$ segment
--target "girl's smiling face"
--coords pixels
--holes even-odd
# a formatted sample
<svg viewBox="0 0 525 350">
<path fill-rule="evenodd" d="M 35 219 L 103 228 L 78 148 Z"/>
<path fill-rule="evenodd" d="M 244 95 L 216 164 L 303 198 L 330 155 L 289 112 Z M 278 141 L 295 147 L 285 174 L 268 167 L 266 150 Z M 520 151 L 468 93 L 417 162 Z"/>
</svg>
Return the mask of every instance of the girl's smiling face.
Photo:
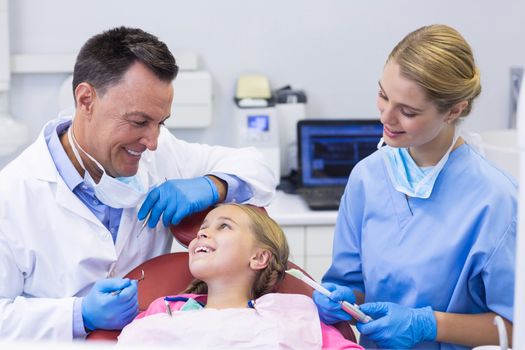
<svg viewBox="0 0 525 350">
<path fill-rule="evenodd" d="M 230 205 L 222 205 L 210 211 L 204 220 L 195 238 L 189 243 L 189 267 L 193 276 L 208 283 L 212 280 L 221 279 L 233 279 L 249 277 L 253 276 L 253 271 L 249 264 L 259 249 L 254 236 L 251 231 L 251 225 L 250 218 L 240 208 Z"/>
</svg>

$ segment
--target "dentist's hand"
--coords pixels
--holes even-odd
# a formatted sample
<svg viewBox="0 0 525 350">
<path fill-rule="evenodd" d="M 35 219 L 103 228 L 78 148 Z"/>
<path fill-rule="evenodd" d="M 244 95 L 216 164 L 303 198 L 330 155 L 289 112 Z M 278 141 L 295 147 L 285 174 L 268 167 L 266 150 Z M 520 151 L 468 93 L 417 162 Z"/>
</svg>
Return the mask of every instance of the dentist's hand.
<svg viewBox="0 0 525 350">
<path fill-rule="evenodd" d="M 331 292 L 330 298 L 317 291 L 314 291 L 313 296 L 314 301 L 317 306 L 321 321 L 327 324 L 333 324 L 342 321 L 348 321 L 353 318 L 341 308 L 340 301 L 347 301 L 351 303 L 355 303 L 355 296 L 351 288 L 327 282 L 321 285 Z"/>
<path fill-rule="evenodd" d="M 360 306 L 361 310 L 372 317 L 373 321 L 363 324 L 358 322 L 357 327 L 360 333 L 375 341 L 377 345 L 383 348 L 390 348 L 394 349 L 411 348 L 417 344 L 426 341 L 435 341 L 437 333 L 437 325 L 434 313 L 431 307 L 416 308 L 409 308 L 398 304 L 387 302 L 378 302 L 376 303 L 365 303 Z"/>
<path fill-rule="evenodd" d="M 132 321 L 138 312 L 137 280 L 121 279 L 110 279 L 100 280 L 96 282 L 89 293 L 82 300 L 82 314 L 85 328 L 89 330 L 101 329 L 112 330 L 119 330 Z M 121 290 L 120 294 L 111 294 L 113 292 Z"/>
<path fill-rule="evenodd" d="M 148 226 L 152 228 L 156 226 L 161 216 L 164 226 L 175 225 L 187 216 L 205 209 L 217 203 L 219 199 L 219 194 L 217 188 L 213 182 L 209 177 L 205 176 L 191 179 L 181 179 L 169 180 L 150 191 L 138 213 L 138 219 L 143 220 L 147 217 L 147 213 L 151 211 L 151 215 L 148 222 Z"/>
</svg>

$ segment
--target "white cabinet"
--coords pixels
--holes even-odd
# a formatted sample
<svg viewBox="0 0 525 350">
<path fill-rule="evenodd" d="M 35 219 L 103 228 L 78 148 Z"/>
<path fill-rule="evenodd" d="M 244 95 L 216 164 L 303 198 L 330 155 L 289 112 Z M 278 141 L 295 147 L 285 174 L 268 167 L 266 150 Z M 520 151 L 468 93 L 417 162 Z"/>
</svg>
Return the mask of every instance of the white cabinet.
<svg viewBox="0 0 525 350">
<path fill-rule="evenodd" d="M 319 226 L 281 225 L 286 236 L 290 247 L 290 261 L 298 265 L 307 271 L 315 280 L 320 281 L 322 277 L 330 265 L 332 256 L 332 243 L 334 226 L 327 225 Z"/>
<path fill-rule="evenodd" d="M 307 260 L 306 265 L 306 269 L 316 280 L 320 281 L 322 277 L 331 264 L 332 258 L 332 250 L 334 230 L 334 225 L 330 226 L 306 226 L 306 254 Z"/>
<path fill-rule="evenodd" d="M 303 227 L 297 226 L 289 226 L 285 227 L 282 227 L 287 239 L 290 249 L 290 253 L 289 260 L 299 266 L 303 268 L 305 267 L 305 232 Z"/>
</svg>

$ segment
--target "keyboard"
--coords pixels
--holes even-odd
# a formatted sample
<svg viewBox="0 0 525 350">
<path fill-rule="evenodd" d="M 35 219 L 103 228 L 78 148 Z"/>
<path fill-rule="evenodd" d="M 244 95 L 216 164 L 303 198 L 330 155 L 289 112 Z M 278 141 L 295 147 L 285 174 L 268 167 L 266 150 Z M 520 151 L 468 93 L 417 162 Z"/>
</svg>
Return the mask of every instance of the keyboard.
<svg viewBox="0 0 525 350">
<path fill-rule="evenodd" d="M 308 205 L 312 210 L 335 210 L 339 209 L 340 201 L 344 191 L 344 187 L 309 187 L 299 189 L 298 193 L 304 198 Z"/>
</svg>

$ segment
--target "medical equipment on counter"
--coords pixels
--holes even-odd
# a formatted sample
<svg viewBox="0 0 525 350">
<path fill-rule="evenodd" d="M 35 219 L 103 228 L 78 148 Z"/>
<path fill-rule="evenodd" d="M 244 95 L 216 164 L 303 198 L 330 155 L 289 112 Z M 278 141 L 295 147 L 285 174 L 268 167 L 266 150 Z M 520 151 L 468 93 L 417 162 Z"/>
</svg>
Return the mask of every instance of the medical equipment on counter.
<svg viewBox="0 0 525 350">
<path fill-rule="evenodd" d="M 276 118 L 276 113 L 270 89 L 268 80 L 265 76 L 259 75 L 242 75 L 238 80 L 237 84 L 236 95 L 234 99 L 236 103 L 235 112 L 235 122 L 236 146 L 241 147 L 254 146 L 261 152 L 270 166 L 276 178 L 280 178 L 280 160 L 279 139 L 278 124 Z"/>
<path fill-rule="evenodd" d="M 275 91 L 275 105 L 277 117 L 279 125 L 280 163 L 281 176 L 289 176 L 291 172 L 298 169 L 297 160 L 297 124 L 299 120 L 305 119 L 305 108 L 307 100 L 306 94 L 300 90 L 293 90 L 288 86 Z"/>
<path fill-rule="evenodd" d="M 248 74 L 240 76 L 237 82 L 235 101 L 242 107 L 266 107 L 272 105 L 272 97 L 268 79 L 262 75 L 253 75 Z"/>
<path fill-rule="evenodd" d="M 10 87 L 10 75 L 11 73 L 10 62 L 8 12 L 7 0 L 0 0 L 0 156 L 8 155 L 16 150 L 27 142 L 27 127 L 11 118 L 8 114 L 9 109 L 8 104 L 8 95 Z"/>
<path fill-rule="evenodd" d="M 373 320 L 371 317 L 365 314 L 360 310 L 358 305 L 350 303 L 346 301 L 342 301 L 341 304 L 342 309 L 350 315 L 359 322 L 363 323 L 367 323 Z M 316 290 L 329 298 L 331 293 L 325 288 L 310 278 L 300 271 L 296 269 L 291 269 L 284 271 L 287 273 L 306 283 Z"/>
</svg>

